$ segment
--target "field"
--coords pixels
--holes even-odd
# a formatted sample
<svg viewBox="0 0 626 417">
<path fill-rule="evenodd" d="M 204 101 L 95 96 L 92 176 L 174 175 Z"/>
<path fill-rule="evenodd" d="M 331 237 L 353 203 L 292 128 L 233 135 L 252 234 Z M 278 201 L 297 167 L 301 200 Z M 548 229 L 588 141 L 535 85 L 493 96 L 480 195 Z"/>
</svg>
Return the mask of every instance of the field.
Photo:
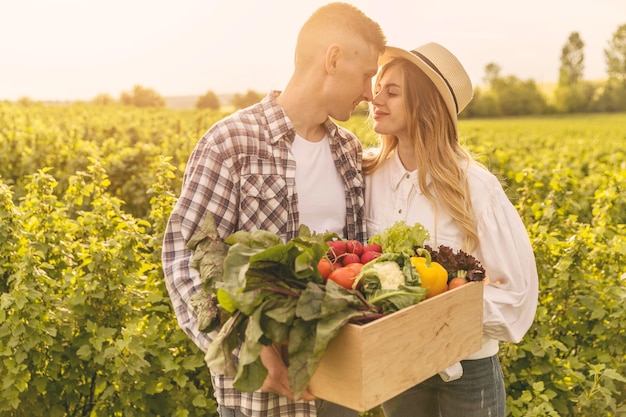
<svg viewBox="0 0 626 417">
<path fill-rule="evenodd" d="M 26 106 L 0 102 L 0 376 L 0 416 L 176 416 L 217 415 L 202 355 L 177 327 L 162 280 L 160 253 L 163 228 L 178 193 L 186 160 L 199 137 L 224 114 L 199 111 L 102 107 L 83 104 L 64 106 Z M 509 416 L 626 416 L 626 114 L 484 120 L 461 120 L 461 138 L 474 155 L 499 177 L 527 227 L 535 251 L 540 279 L 540 303 L 534 325 L 520 344 L 502 344 L 500 353 L 507 387 Z M 344 124 L 361 136 L 366 147 L 376 142 L 364 117 L 356 117 Z M 377 409 L 365 414 L 378 415 Z"/>
</svg>

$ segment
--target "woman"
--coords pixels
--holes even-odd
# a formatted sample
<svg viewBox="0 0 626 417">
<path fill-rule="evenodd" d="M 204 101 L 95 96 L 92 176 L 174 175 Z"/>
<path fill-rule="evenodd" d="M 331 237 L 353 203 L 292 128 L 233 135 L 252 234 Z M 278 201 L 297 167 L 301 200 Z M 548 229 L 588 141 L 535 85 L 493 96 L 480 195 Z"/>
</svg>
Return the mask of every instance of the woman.
<svg viewBox="0 0 626 417">
<path fill-rule="evenodd" d="M 472 99 L 472 85 L 467 73 L 454 55 L 440 45 L 431 42 L 410 52 L 389 46 L 379 62 L 381 66 L 376 82 L 374 99 L 371 104 L 375 131 L 381 135 L 382 146 L 374 152 L 367 152 L 363 159 L 366 178 L 366 218 L 368 235 L 379 233 L 397 221 L 403 220 L 409 224 L 421 223 L 430 231 L 430 240 L 425 243 L 435 248 L 442 244 L 469 253 L 481 261 L 488 277 L 484 293 L 483 321 L 484 329 L 482 348 L 461 362 L 462 371 L 454 375 L 443 371 L 383 404 L 386 417 L 428 416 L 463 417 L 504 416 L 506 399 L 502 371 L 497 357 L 499 341 L 518 343 L 532 324 L 537 304 L 538 291 L 537 272 L 533 253 L 525 227 L 496 177 L 475 161 L 459 142 L 457 116 Z"/>
</svg>

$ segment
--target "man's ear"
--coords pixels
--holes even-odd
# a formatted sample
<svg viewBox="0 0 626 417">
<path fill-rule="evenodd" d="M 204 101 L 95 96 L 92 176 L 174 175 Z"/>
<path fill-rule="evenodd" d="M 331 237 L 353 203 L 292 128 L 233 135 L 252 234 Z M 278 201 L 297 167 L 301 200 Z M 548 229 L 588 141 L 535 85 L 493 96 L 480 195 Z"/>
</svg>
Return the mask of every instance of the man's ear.
<svg viewBox="0 0 626 417">
<path fill-rule="evenodd" d="M 329 46 L 326 52 L 325 59 L 325 66 L 326 70 L 329 75 L 333 75 L 337 72 L 338 62 L 342 54 L 342 49 L 338 44 L 334 44 Z"/>
</svg>

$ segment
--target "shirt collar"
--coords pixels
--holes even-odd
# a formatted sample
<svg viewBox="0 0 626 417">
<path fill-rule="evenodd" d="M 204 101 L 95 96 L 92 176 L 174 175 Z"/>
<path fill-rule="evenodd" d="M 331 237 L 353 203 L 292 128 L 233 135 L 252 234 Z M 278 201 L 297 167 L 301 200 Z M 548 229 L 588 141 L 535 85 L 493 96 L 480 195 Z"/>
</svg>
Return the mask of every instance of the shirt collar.
<svg viewBox="0 0 626 417">
<path fill-rule="evenodd" d="M 329 118 L 323 123 L 326 129 L 331 140 L 333 139 L 338 140 L 342 143 L 347 140 L 351 140 L 345 132 L 335 123 Z"/>
<path fill-rule="evenodd" d="M 270 135 L 270 140 L 273 145 L 280 140 L 285 138 L 288 142 L 292 143 L 295 138 L 295 129 L 291 121 L 281 106 L 277 103 L 276 98 L 281 92 L 277 90 L 273 90 L 260 102 L 266 119 Z M 328 117 L 324 124 L 329 136 L 329 140 L 338 140 L 342 142 L 349 139 L 339 127 Z"/>
<path fill-rule="evenodd" d="M 269 131 L 270 137 L 270 141 L 273 145 L 284 138 L 293 143 L 295 136 L 295 129 L 292 123 L 280 105 L 276 102 L 276 98 L 280 93 L 280 91 L 272 90 L 261 102 L 262 107 Z"/>
<path fill-rule="evenodd" d="M 417 170 L 411 171 L 406 170 L 400 160 L 398 153 L 394 151 L 391 157 L 392 171 L 391 176 L 390 174 L 391 187 L 394 191 L 397 190 L 401 183 L 405 178 L 410 179 L 413 184 L 417 184 Z M 426 175 L 426 186 L 430 186 L 432 181 L 432 177 L 429 172 Z"/>
</svg>

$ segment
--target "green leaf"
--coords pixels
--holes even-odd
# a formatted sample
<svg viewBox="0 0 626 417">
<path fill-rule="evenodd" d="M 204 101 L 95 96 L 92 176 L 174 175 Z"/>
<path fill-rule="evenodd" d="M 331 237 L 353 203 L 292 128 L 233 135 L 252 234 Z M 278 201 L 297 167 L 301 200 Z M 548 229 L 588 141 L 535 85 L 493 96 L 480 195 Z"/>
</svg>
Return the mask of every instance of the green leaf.
<svg viewBox="0 0 626 417">
<path fill-rule="evenodd" d="M 322 287 L 313 283 L 309 283 L 306 288 L 301 294 L 296 306 L 295 315 L 306 321 L 310 321 L 318 319 L 322 316 L 322 306 L 324 299 L 326 293 Z M 334 283 L 334 281 L 329 281 L 329 283 Z"/>
<path fill-rule="evenodd" d="M 268 374 L 267 370 L 261 361 L 260 356 L 253 362 L 239 367 L 239 371 L 236 376 L 233 382 L 233 386 L 240 391 L 245 392 L 252 392 L 261 388 L 263 382 L 266 378 Z"/>
<path fill-rule="evenodd" d="M 92 353 L 91 348 L 89 345 L 85 344 L 78 349 L 76 353 L 79 358 L 86 361 L 90 360 Z"/>
<path fill-rule="evenodd" d="M 236 307 L 234 302 L 229 296 L 227 291 L 223 288 L 218 288 L 217 293 L 217 300 L 221 307 L 225 310 L 230 313 L 233 313 L 236 309 Z"/>
<path fill-rule="evenodd" d="M 626 383 L 626 377 L 617 372 L 616 370 L 612 369 L 607 369 L 603 372 L 603 376 L 609 378 L 613 380 L 618 381 L 625 383 Z"/>
<path fill-rule="evenodd" d="M 235 376 L 237 372 L 237 368 L 233 356 L 233 352 L 237 349 L 245 334 L 245 327 L 248 320 L 247 316 L 237 312 L 226 321 L 205 353 L 205 361 L 208 367 L 216 372 L 231 376 Z"/>
<path fill-rule="evenodd" d="M 245 391 L 249 392 L 258 390 L 262 385 L 267 375 L 267 371 L 260 359 L 260 353 L 264 344 L 262 342 L 265 337 L 264 330 L 261 323 L 263 319 L 264 309 L 271 300 L 267 300 L 259 308 L 255 310 L 254 314 L 249 318 L 245 333 L 245 338 L 239 352 L 238 361 L 238 370 L 232 385 L 241 391 Z M 265 345 L 269 345 L 272 342 L 269 342 Z"/>
</svg>

